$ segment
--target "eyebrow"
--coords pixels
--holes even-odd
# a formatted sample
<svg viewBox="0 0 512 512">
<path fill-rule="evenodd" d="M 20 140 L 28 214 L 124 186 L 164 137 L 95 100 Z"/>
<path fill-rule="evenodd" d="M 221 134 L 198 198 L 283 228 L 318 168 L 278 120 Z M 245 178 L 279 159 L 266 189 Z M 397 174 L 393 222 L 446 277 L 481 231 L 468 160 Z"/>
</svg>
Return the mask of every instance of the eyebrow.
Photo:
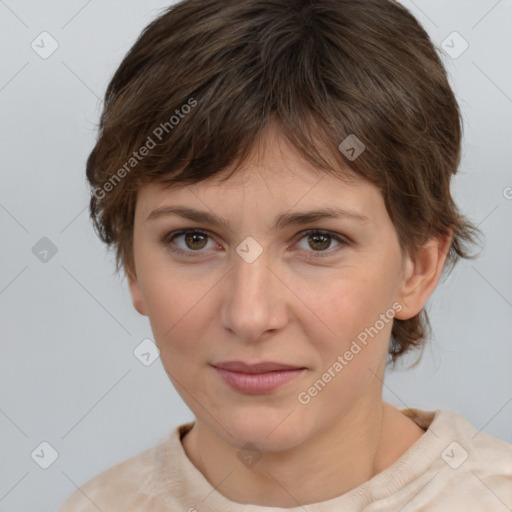
<svg viewBox="0 0 512 512">
<path fill-rule="evenodd" d="M 326 219 L 334 219 L 345 218 L 355 220 L 364 223 L 372 222 L 368 217 L 350 209 L 332 208 L 331 207 L 318 210 L 298 212 L 291 212 L 282 214 L 278 216 L 275 222 L 274 229 L 281 228 L 292 225 L 311 224 Z M 161 207 L 151 212 L 146 219 L 146 222 L 163 217 L 172 216 L 177 216 L 201 223 L 211 224 L 210 225 L 223 227 L 231 231 L 229 222 L 213 213 L 194 209 L 189 207 L 179 206 L 167 206 Z"/>
</svg>

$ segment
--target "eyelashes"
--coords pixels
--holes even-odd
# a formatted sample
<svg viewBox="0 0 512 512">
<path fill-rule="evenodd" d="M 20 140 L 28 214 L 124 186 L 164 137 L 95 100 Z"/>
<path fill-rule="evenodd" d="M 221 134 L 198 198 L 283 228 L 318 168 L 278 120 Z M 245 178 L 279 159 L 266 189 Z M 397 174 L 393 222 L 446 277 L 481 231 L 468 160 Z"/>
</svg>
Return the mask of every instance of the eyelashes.
<svg viewBox="0 0 512 512">
<path fill-rule="evenodd" d="M 198 258 L 205 257 L 206 251 L 204 248 L 207 244 L 201 245 L 201 241 L 212 241 L 212 237 L 205 231 L 197 229 L 184 229 L 166 234 L 161 241 L 164 248 L 172 253 L 182 256 L 194 258 Z M 335 255 L 345 246 L 350 245 L 349 241 L 343 236 L 339 234 L 324 230 L 316 229 L 312 229 L 299 234 L 294 245 L 304 239 L 308 239 L 307 244 L 313 239 L 314 243 L 319 243 L 318 240 L 324 240 L 319 244 L 325 246 L 325 240 L 329 241 L 326 246 L 331 247 L 330 239 L 340 244 L 337 247 L 326 250 L 300 249 L 306 253 L 304 257 L 314 259 Z M 188 243 L 194 243 L 194 238 L 199 237 L 199 244 L 202 246 L 196 249 L 184 249 L 176 246 L 175 240 L 184 237 L 185 243 L 189 235 Z"/>
</svg>

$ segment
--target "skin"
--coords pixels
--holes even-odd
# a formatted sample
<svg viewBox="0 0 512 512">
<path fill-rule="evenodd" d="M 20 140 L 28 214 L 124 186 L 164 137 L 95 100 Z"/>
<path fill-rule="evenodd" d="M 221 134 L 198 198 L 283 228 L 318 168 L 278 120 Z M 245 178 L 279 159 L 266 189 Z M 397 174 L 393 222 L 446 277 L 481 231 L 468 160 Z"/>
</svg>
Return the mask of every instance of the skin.
<svg viewBox="0 0 512 512">
<path fill-rule="evenodd" d="M 292 507 L 323 501 L 342 495 L 389 467 L 419 439 L 424 431 L 392 405 L 382 401 L 382 388 L 392 323 L 388 322 L 308 404 L 299 403 L 298 394 L 309 389 L 362 332 L 398 301 L 402 308 L 394 317 L 405 320 L 419 313 L 438 283 L 451 238 L 429 240 L 413 260 L 400 252 L 396 232 L 377 187 L 360 179 L 350 184 L 312 168 L 277 131 L 269 131 L 260 146 L 231 179 L 221 185 L 215 180 L 169 189 L 152 182 L 138 192 L 134 226 L 134 274 L 127 276 L 135 310 L 149 318 L 163 366 L 177 390 L 195 416 L 195 425 L 182 441 L 187 456 L 217 491 L 232 501 L 263 506 Z M 227 386 L 210 364 L 227 360 L 272 361 L 308 368 L 303 374 L 270 393 L 251 395 L 238 392 Z M 351 208 L 369 217 L 368 223 L 342 218 L 274 229 L 274 220 L 281 212 L 310 210 L 328 206 Z M 145 221 L 151 211 L 166 205 L 181 205 L 212 212 L 230 222 L 230 229 L 171 216 Z M 235 250 L 247 236 L 253 237 L 264 251 L 253 263 L 247 263 Z M 180 236 L 167 248 L 160 242 L 168 234 L 187 227 L 201 229 L 207 236 L 196 241 Z M 262 458 L 248 468 L 236 455 L 248 441 L 258 447 Z M 348 244 L 341 244 L 333 238 L 314 240 L 304 230 L 324 230 L 347 238 Z M 171 246 L 195 254 L 191 258 L 170 251 Z"/>
</svg>

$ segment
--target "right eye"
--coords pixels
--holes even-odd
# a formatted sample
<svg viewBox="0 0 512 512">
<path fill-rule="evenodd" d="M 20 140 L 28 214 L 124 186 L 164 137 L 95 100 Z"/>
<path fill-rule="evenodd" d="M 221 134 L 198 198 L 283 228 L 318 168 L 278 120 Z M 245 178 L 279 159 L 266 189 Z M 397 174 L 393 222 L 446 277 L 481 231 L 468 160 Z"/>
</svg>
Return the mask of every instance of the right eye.
<svg viewBox="0 0 512 512">
<path fill-rule="evenodd" d="M 171 252 L 190 257 L 197 257 L 196 253 L 203 253 L 202 249 L 206 246 L 209 236 L 205 231 L 194 229 L 186 229 L 166 234 L 161 241 L 162 245 Z M 175 240 L 183 238 L 184 246 L 176 248 L 177 245 Z"/>
</svg>

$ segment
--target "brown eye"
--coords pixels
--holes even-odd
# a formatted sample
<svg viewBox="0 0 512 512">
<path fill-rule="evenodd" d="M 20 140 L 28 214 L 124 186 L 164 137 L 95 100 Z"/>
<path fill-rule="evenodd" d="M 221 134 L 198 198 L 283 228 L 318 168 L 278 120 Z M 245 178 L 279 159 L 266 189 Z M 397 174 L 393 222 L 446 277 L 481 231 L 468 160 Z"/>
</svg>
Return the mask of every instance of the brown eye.
<svg viewBox="0 0 512 512">
<path fill-rule="evenodd" d="M 327 231 L 311 230 L 303 234 L 301 240 L 307 239 L 307 247 L 300 248 L 310 253 L 319 253 L 312 256 L 313 257 L 320 257 L 332 255 L 340 250 L 344 246 L 349 245 L 349 242 L 339 235 Z M 331 246 L 333 240 L 338 243 L 338 247 L 328 250 Z"/>
<path fill-rule="evenodd" d="M 168 233 L 161 241 L 162 245 L 168 250 L 179 255 L 194 257 L 199 257 L 208 251 L 202 249 L 207 248 L 208 241 L 213 241 L 207 233 L 203 231 L 192 229 Z M 307 240 L 307 247 L 298 247 L 308 253 L 314 253 L 305 257 L 312 258 L 331 256 L 336 253 L 342 248 L 349 245 L 349 241 L 337 234 L 326 231 L 316 230 L 311 230 L 304 233 L 300 240 Z M 338 247 L 330 248 L 333 241 L 338 242 Z M 181 243 L 176 242 L 181 240 Z"/>
<path fill-rule="evenodd" d="M 186 244 L 188 248 L 196 250 L 201 249 L 206 245 L 207 235 L 200 233 L 195 232 L 191 233 L 187 233 L 183 235 Z"/>
<path fill-rule="evenodd" d="M 210 237 L 207 233 L 197 230 L 181 230 L 183 231 L 174 232 L 167 235 L 161 241 L 163 246 L 170 251 L 176 253 L 187 256 L 194 256 L 199 255 L 205 252 L 203 250 L 206 246 Z M 183 241 L 179 244 L 175 241 L 180 239 Z"/>
<path fill-rule="evenodd" d="M 323 250 L 327 249 L 330 245 L 331 241 L 331 237 L 329 235 L 323 234 L 312 234 L 308 236 L 308 241 L 314 250 Z"/>
</svg>

